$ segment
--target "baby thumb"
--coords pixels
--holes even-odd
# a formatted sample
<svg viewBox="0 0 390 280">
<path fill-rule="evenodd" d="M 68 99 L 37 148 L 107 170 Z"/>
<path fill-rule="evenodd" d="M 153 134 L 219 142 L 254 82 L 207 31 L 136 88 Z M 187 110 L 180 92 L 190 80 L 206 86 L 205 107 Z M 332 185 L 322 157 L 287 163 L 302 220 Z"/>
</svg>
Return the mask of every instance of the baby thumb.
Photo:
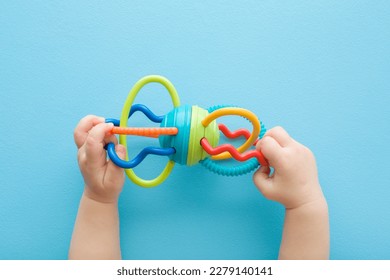
<svg viewBox="0 0 390 280">
<path fill-rule="evenodd" d="M 119 167 L 113 162 L 110 159 L 107 164 L 108 164 L 107 169 L 107 176 L 111 177 L 106 179 L 109 179 L 114 180 L 118 178 L 118 176 L 124 176 L 123 173 L 123 169 Z M 115 147 L 115 150 L 117 154 L 120 159 L 125 160 L 126 158 L 126 149 L 123 145 L 119 144 L 118 143 Z"/>
<path fill-rule="evenodd" d="M 270 169 L 268 166 L 262 166 L 254 173 L 253 178 L 254 183 L 260 192 L 268 199 L 274 200 L 275 195 L 274 194 L 274 190 L 272 186 L 273 180 L 272 182 L 272 178 L 269 177 Z"/>
</svg>

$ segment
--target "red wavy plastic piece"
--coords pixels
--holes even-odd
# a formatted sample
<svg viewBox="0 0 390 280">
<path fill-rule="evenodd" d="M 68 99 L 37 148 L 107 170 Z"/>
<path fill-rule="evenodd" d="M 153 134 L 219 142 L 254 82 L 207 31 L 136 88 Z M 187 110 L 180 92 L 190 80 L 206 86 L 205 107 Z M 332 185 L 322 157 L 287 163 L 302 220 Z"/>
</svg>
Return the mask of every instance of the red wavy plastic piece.
<svg viewBox="0 0 390 280">
<path fill-rule="evenodd" d="M 217 155 L 223 152 L 229 152 L 232 156 L 235 159 L 239 161 L 245 161 L 251 158 L 255 157 L 262 166 L 268 166 L 268 163 L 264 156 L 261 152 L 257 150 L 253 150 L 247 151 L 241 154 L 237 151 L 235 147 L 229 144 L 224 144 L 214 148 L 210 144 L 206 138 L 202 138 L 200 142 L 201 145 L 206 152 L 211 155 Z"/>
<path fill-rule="evenodd" d="M 231 139 L 243 136 L 247 139 L 249 139 L 251 135 L 251 133 L 246 129 L 239 129 L 233 132 L 230 131 L 226 125 L 222 124 L 218 124 L 219 130 L 227 137 Z M 254 143 L 254 147 L 257 143 L 259 139 L 257 139 Z"/>
</svg>

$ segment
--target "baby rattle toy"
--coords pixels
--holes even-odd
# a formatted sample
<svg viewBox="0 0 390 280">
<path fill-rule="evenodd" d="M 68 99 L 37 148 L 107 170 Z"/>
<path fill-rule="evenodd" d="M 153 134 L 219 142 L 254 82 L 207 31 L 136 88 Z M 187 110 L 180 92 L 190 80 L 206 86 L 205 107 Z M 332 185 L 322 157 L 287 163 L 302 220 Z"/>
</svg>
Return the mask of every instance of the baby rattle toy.
<svg viewBox="0 0 390 280">
<path fill-rule="evenodd" d="M 161 147 L 146 147 L 134 158 L 130 161 L 126 153 L 126 160 L 120 159 L 116 153 L 114 143 L 109 143 L 106 147 L 109 158 L 118 166 L 125 169 L 127 176 L 135 183 L 143 187 L 153 187 L 162 183 L 169 175 L 176 163 L 190 166 L 195 164 L 200 163 L 208 169 L 220 175 L 231 176 L 242 175 L 252 171 L 260 165 L 267 166 L 268 162 L 258 150 L 250 149 L 265 133 L 265 128 L 254 114 L 250 110 L 229 106 L 215 106 L 206 110 L 197 106 L 181 105 L 178 94 L 172 83 L 162 76 L 152 75 L 141 78 L 133 87 L 125 102 L 120 119 L 106 119 L 106 123 L 114 123 L 111 133 L 119 135 L 119 142 L 127 148 L 126 135 L 134 135 L 157 138 Z M 165 87 L 170 95 L 174 108 L 164 116 L 156 116 L 147 106 L 140 104 L 133 105 L 134 100 L 141 88 L 149 83 L 159 83 Z M 146 180 L 137 176 L 133 170 L 149 154 L 168 156 L 169 160 L 162 172 L 154 179 Z M 241 116 L 250 121 L 253 127 L 252 133 L 245 129 L 240 129 L 232 133 L 224 124 L 217 124 L 216 119 L 228 115 Z M 128 119 L 137 111 L 141 112 L 153 122 L 160 123 L 160 127 L 151 128 L 127 127 Z M 246 142 L 237 148 L 230 144 L 218 145 L 219 141 L 220 131 L 228 138 L 236 138 L 242 136 L 246 138 Z M 236 166 L 226 166 L 217 162 L 231 158 L 244 163 Z"/>
</svg>

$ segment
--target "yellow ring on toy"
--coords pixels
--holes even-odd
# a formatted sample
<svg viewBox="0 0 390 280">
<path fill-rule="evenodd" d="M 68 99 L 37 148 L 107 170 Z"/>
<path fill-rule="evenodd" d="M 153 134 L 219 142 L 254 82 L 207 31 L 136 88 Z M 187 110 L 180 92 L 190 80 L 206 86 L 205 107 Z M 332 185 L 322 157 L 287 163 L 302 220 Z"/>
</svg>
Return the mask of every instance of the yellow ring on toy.
<svg viewBox="0 0 390 280">
<path fill-rule="evenodd" d="M 214 111 L 205 117 L 202 121 L 202 125 L 205 127 L 209 125 L 213 121 L 218 118 L 222 116 L 233 115 L 241 116 L 247 119 L 252 123 L 253 129 L 251 136 L 247 140 L 243 145 L 237 148 L 237 151 L 241 153 L 249 149 L 257 139 L 259 134 L 260 134 L 261 128 L 259 121 L 255 114 L 250 111 L 245 109 L 239 108 L 225 107 L 227 108 L 222 108 Z M 216 160 L 228 159 L 232 157 L 230 153 L 226 152 L 211 157 L 211 159 Z"/>
<path fill-rule="evenodd" d="M 121 116 L 120 121 L 120 127 L 126 127 L 130 111 L 135 98 L 142 87 L 149 83 L 155 82 L 163 85 L 167 89 L 169 93 L 174 107 L 180 106 L 180 100 L 176 90 L 172 83 L 164 77 L 156 75 L 150 75 L 139 79 L 130 91 L 124 105 Z M 168 176 L 172 170 L 174 166 L 174 161 L 169 160 L 164 169 L 156 178 L 150 180 L 146 180 L 138 177 L 132 169 L 125 169 L 127 176 L 135 183 L 143 187 L 153 187 L 158 185 L 162 183 Z M 126 147 L 126 159 L 128 162 L 129 159 L 127 151 L 127 146 L 126 135 L 119 135 L 119 143 Z"/>
</svg>

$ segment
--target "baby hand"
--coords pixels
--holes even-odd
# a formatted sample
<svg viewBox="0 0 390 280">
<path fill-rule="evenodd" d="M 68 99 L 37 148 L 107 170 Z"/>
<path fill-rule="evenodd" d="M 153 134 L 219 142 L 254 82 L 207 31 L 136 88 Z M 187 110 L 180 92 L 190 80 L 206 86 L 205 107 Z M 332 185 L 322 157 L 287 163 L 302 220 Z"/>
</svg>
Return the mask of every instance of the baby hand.
<svg viewBox="0 0 390 280">
<path fill-rule="evenodd" d="M 113 123 L 105 123 L 105 118 L 90 115 L 83 118 L 76 127 L 74 133 L 74 139 L 78 149 L 78 163 L 85 182 L 85 187 L 84 194 L 93 200 L 105 203 L 117 202 L 120 193 L 124 184 L 124 171 L 110 160 L 107 160 L 107 156 L 104 147 L 107 143 L 111 142 L 115 143 L 116 152 L 121 159 L 125 159 L 126 150 L 124 146 L 118 144 L 116 137 L 110 133 Z"/>
<path fill-rule="evenodd" d="M 284 129 L 280 127 L 275 127 L 267 132 L 264 137 L 257 144 L 256 149 L 262 152 L 264 156 L 268 159 L 269 165 L 274 168 L 274 173 L 270 176 L 270 168 L 262 166 L 254 175 L 254 183 L 266 198 L 282 203 L 288 209 L 292 209 L 319 199 L 323 199 L 323 195 L 319 184 L 316 163 L 313 153 L 306 147 L 292 139 Z"/>
</svg>

